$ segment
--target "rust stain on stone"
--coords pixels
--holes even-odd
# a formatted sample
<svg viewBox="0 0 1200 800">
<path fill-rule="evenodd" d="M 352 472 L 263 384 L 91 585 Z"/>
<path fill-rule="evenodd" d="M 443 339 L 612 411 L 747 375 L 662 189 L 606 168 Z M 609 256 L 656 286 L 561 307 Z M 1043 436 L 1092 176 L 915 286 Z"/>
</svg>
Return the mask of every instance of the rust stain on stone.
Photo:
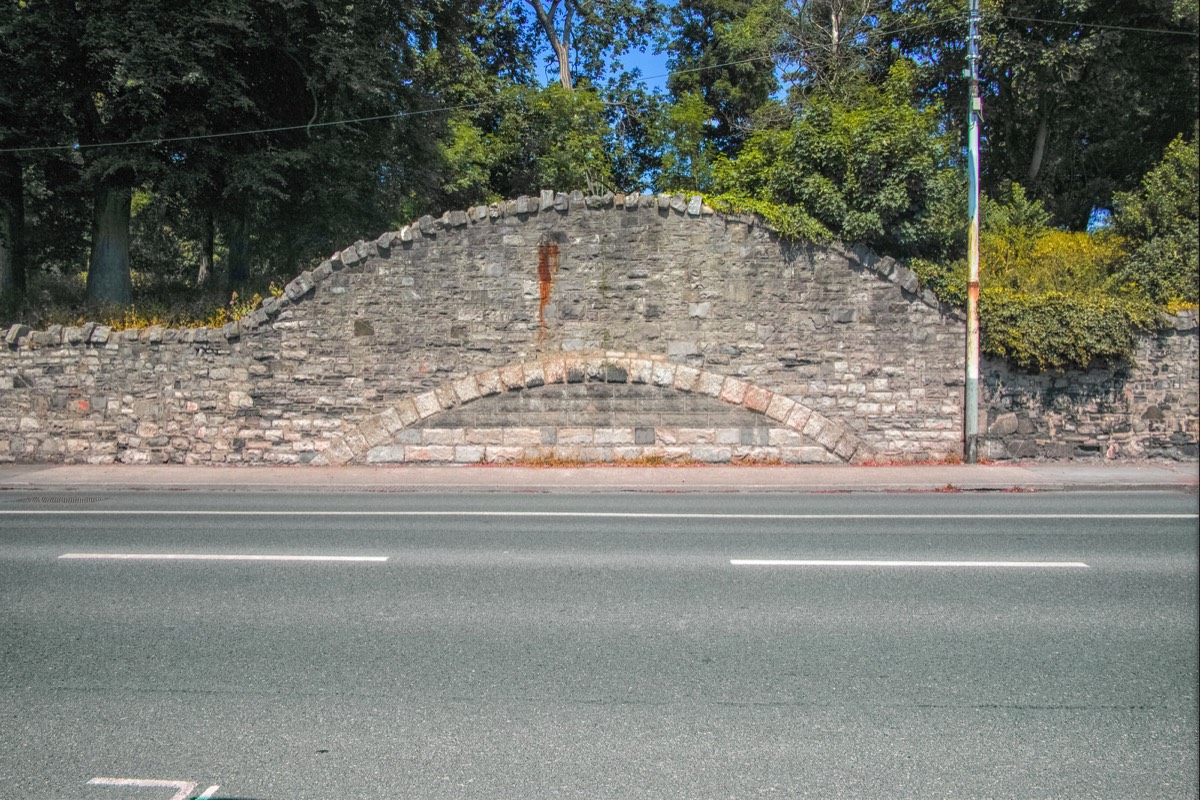
<svg viewBox="0 0 1200 800">
<path fill-rule="evenodd" d="M 549 302 L 553 281 L 559 268 L 559 251 L 558 244 L 551 240 L 542 240 L 538 246 L 539 307 L 539 323 L 542 328 L 546 328 L 545 309 Z"/>
</svg>

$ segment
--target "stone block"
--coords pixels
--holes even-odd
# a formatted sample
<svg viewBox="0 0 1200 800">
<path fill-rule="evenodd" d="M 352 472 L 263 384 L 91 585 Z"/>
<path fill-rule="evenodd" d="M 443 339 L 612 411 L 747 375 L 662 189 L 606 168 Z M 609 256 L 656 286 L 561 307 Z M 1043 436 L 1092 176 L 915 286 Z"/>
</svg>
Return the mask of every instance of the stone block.
<svg viewBox="0 0 1200 800">
<path fill-rule="evenodd" d="M 381 415 L 372 415 L 362 420 L 358 426 L 358 431 L 365 441 L 367 447 L 370 448 L 388 441 L 392 438 L 393 431 L 389 430 L 387 425 Z"/>
<path fill-rule="evenodd" d="M 294 302 L 308 294 L 313 289 L 315 285 L 309 272 L 305 271 L 288 283 L 284 290 L 287 297 Z"/>
<path fill-rule="evenodd" d="M 523 447 L 501 446 L 489 446 L 485 448 L 484 461 L 488 463 L 512 463 L 521 461 L 524 457 L 525 451 Z"/>
<path fill-rule="evenodd" d="M 720 396 L 725 381 L 725 377 L 717 373 L 705 372 L 701 372 L 695 387 L 696 392 L 715 398 Z"/>
<path fill-rule="evenodd" d="M 690 392 L 694 391 L 701 374 L 700 370 L 683 365 L 677 365 L 675 371 L 674 388 L 681 391 Z"/>
<path fill-rule="evenodd" d="M 708 463 L 729 463 L 732 459 L 732 450 L 730 447 L 718 446 L 697 446 L 692 448 L 692 457 L 697 461 Z"/>
<path fill-rule="evenodd" d="M 772 392 L 761 387 L 757 386 L 749 386 L 746 391 L 742 403 L 743 406 L 749 410 L 761 413 L 765 413 L 775 396 Z"/>
<path fill-rule="evenodd" d="M 673 386 L 675 378 L 676 365 L 669 363 L 655 363 L 652 369 L 651 382 L 655 385 L 665 387 Z"/>
<path fill-rule="evenodd" d="M 509 391 L 521 389 L 525 387 L 524 371 L 520 364 L 502 367 L 499 371 L 500 380 L 505 390 Z"/>
<path fill-rule="evenodd" d="M 545 381 L 543 369 L 540 363 L 531 363 L 524 366 L 524 386 L 527 388 L 534 388 L 544 385 Z"/>
<path fill-rule="evenodd" d="M 542 362 L 542 373 L 545 384 L 561 384 L 567 382 L 567 362 L 563 359 L 549 359 Z"/>
<path fill-rule="evenodd" d="M 987 430 L 989 436 L 1002 438 L 1016 433 L 1018 429 L 1018 419 L 1016 414 L 1012 413 L 1006 413 L 998 416 L 989 426 Z"/>
<path fill-rule="evenodd" d="M 467 443 L 466 429 L 461 428 L 428 428 L 420 430 L 420 444 L 427 446 L 449 446 L 462 445 Z"/>
<path fill-rule="evenodd" d="M 422 420 L 440 412 L 444 410 L 438 399 L 437 393 L 432 391 L 420 394 L 413 399 L 417 413 Z"/>
<path fill-rule="evenodd" d="M 16 346 L 21 339 L 27 337 L 31 331 L 29 327 L 22 324 L 17 324 L 10 327 L 5 337 L 5 342 L 10 346 Z"/>
<path fill-rule="evenodd" d="M 724 402 L 736 405 L 742 405 L 750 385 L 741 380 L 731 377 L 724 380 L 718 398 Z"/>
<path fill-rule="evenodd" d="M 595 428 L 593 442 L 598 445 L 630 445 L 635 443 L 634 428 Z"/>
<path fill-rule="evenodd" d="M 677 340 L 668 342 L 667 351 L 668 357 L 681 358 L 700 354 L 699 344 L 693 340 Z"/>
<path fill-rule="evenodd" d="M 554 444 L 567 446 L 590 445 L 594 443 L 594 429 L 590 427 L 559 427 L 557 430 L 556 440 Z"/>
<path fill-rule="evenodd" d="M 442 410 L 448 410 L 460 404 L 459 398 L 454 388 L 453 384 L 446 384 L 436 388 L 434 391 L 438 402 Z"/>
<path fill-rule="evenodd" d="M 496 395 L 505 390 L 498 370 L 490 370 L 475 375 L 475 382 L 481 397 Z"/>
<path fill-rule="evenodd" d="M 478 399 L 481 395 L 477 384 L 474 377 L 467 377 L 455 382 L 453 386 L 455 394 L 460 402 L 465 403 Z"/>
<path fill-rule="evenodd" d="M 796 407 L 795 401 L 781 394 L 773 394 L 770 402 L 763 414 L 768 418 L 780 422 L 785 422 Z"/>
<path fill-rule="evenodd" d="M 629 383 L 646 384 L 651 383 L 653 375 L 653 370 L 655 362 L 645 359 L 631 359 L 629 363 Z"/>
<path fill-rule="evenodd" d="M 523 428 L 515 427 L 504 429 L 504 444 L 507 446 L 529 446 L 533 447 L 540 446 L 541 442 L 541 428 Z"/>
<path fill-rule="evenodd" d="M 471 445 L 461 445 L 454 448 L 453 462 L 458 463 L 480 463 L 485 460 L 486 448 L 481 446 Z"/>
</svg>

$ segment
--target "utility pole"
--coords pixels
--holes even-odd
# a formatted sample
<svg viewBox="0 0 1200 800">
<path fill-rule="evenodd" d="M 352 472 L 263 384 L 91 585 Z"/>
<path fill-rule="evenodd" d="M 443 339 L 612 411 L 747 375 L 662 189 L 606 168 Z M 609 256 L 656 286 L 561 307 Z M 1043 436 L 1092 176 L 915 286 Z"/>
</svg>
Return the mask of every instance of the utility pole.
<svg viewBox="0 0 1200 800">
<path fill-rule="evenodd" d="M 968 294 L 966 336 L 966 370 L 964 408 L 964 462 L 971 464 L 978 463 L 979 365 L 980 361 L 978 308 L 979 298 L 980 222 L 979 197 L 980 165 L 980 127 L 982 111 L 979 89 L 979 34 L 980 0 L 969 0 L 968 29 L 967 68 L 964 73 L 969 82 L 968 137 L 969 225 L 968 250 Z"/>
</svg>

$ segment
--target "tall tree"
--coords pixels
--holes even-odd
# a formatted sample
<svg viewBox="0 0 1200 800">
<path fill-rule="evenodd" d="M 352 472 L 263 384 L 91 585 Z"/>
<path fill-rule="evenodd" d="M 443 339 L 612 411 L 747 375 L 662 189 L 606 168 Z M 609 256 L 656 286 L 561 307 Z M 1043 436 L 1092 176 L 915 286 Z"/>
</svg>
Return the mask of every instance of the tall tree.
<svg viewBox="0 0 1200 800">
<path fill-rule="evenodd" d="M 804 95 L 815 90 L 831 93 L 852 93 L 858 84 L 872 76 L 874 33 L 878 20 L 877 15 L 889 6 L 879 0 L 787 0 L 788 14 L 785 18 L 781 60 L 785 67 L 785 80 L 792 88 L 794 102 L 801 102 Z"/>
<path fill-rule="evenodd" d="M 66 123 L 67 98 L 56 75 L 62 66 L 62 53 L 42 46 L 57 33 L 61 9 L 51 6 L 43 12 L 30 7 L 28 2 L 8 2 L 0 5 L 0 74 L 5 78 L 0 83 L 0 307 L 11 308 L 19 304 L 24 293 L 29 270 L 26 228 L 25 170 L 37 157 L 37 148 L 59 141 L 70 131 Z"/>
<path fill-rule="evenodd" d="M 577 78 L 582 76 L 597 84 L 615 61 L 631 47 L 645 44 L 655 31 L 662 13 L 658 0 L 592 0 L 588 2 L 572 0 L 519 0 L 533 11 L 536 24 L 552 53 L 552 59 L 557 66 L 560 86 L 569 91 L 573 89 Z"/>
<path fill-rule="evenodd" d="M 1113 192 L 1131 190 L 1174 136 L 1189 133 L 1197 116 L 1198 66 L 1196 4 L 1187 0 L 1141 0 L 1129 3 L 1077 0 L 1050 3 L 1045 0 L 984 0 L 982 59 L 984 126 L 984 187 L 992 194 L 1003 194 L 1010 183 L 1020 183 L 1045 204 L 1059 224 L 1083 228 L 1093 207 L 1110 205 Z M 964 65 L 965 19 L 962 5 L 952 0 L 902 0 L 879 16 L 879 38 L 898 54 L 910 56 L 922 64 L 923 94 L 941 99 L 949 124 L 965 142 L 966 87 L 960 73 Z"/>
<path fill-rule="evenodd" d="M 693 95 L 711 110 L 708 138 L 721 153 L 733 154 L 753 129 L 753 117 L 778 88 L 775 69 L 785 15 L 783 0 L 680 0 L 670 11 L 674 35 L 666 47 L 672 72 L 667 84 L 672 96 L 678 101 Z"/>
</svg>

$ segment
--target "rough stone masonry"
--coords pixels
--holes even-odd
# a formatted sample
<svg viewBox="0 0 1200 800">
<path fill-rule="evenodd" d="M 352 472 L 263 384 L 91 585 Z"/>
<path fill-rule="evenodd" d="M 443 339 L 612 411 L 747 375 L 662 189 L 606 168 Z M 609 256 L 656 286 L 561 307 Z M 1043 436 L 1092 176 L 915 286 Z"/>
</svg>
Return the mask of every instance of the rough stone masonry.
<svg viewBox="0 0 1200 800">
<path fill-rule="evenodd" d="M 248 317 L 219 329 L 112 330 L 97 324 L 32 331 L 18 324 L 0 332 L 0 461 L 171 463 L 342 463 L 681 460 L 712 462 L 900 462 L 954 459 L 962 453 L 963 319 L 921 288 L 914 273 L 863 248 L 788 243 L 753 216 L 716 214 L 697 197 L 543 193 L 425 218 L 369 242 L 359 242 L 300 275 Z M 1141 342 L 1136 364 L 1115 369 L 1047 376 L 1022 375 L 996 363 L 985 364 L 983 425 L 986 458 L 1197 458 L 1197 322 L 1193 313 Z"/>
</svg>

